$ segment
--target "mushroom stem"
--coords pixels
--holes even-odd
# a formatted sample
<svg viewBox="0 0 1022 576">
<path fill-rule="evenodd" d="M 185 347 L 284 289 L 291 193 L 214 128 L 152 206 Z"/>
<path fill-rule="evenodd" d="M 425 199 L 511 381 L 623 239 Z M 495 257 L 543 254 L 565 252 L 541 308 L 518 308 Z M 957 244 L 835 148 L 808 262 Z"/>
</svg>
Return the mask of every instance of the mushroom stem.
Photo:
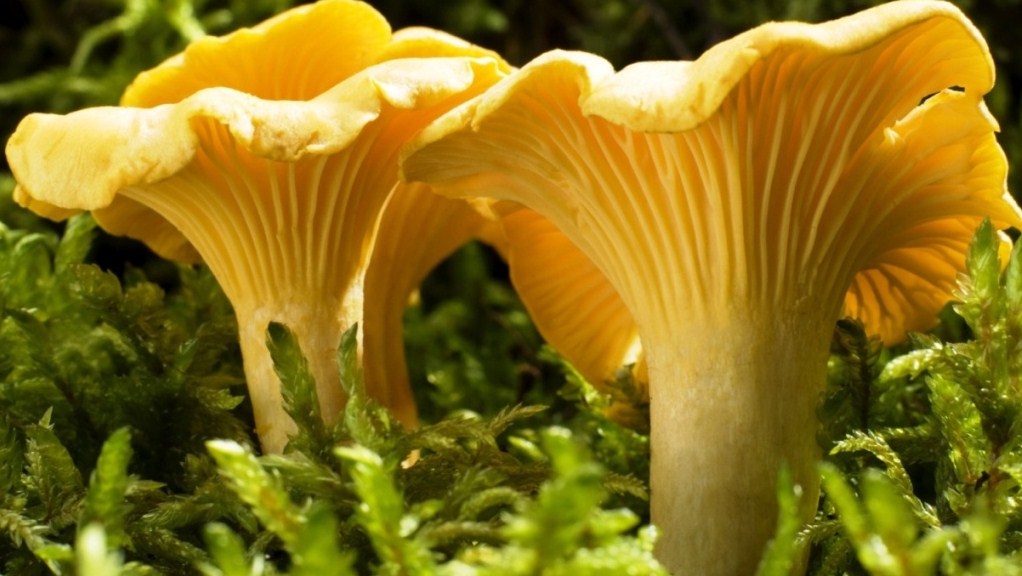
<svg viewBox="0 0 1022 576">
<path fill-rule="evenodd" d="M 774 533 L 777 515 L 776 478 L 785 463 L 802 489 L 801 516 L 807 522 L 816 508 L 818 481 L 814 463 L 818 460 L 816 405 L 825 380 L 831 318 L 820 312 L 827 308 L 800 306 L 798 310 L 733 308 L 702 321 L 678 323 L 678 337 L 664 346 L 652 340 L 647 348 L 651 386 L 651 464 L 652 522 L 662 530 L 655 555 L 676 575 L 731 576 L 754 574 L 765 545 Z"/>
<path fill-rule="evenodd" d="M 343 305 L 330 308 L 320 305 L 293 303 L 281 306 L 263 306 L 246 313 L 239 313 L 239 337 L 255 422 L 255 427 L 265 453 L 282 453 L 296 426 L 284 408 L 281 391 L 281 382 L 276 372 L 267 344 L 267 328 L 271 321 L 285 324 L 294 335 L 308 363 L 310 372 L 315 380 L 321 415 L 327 426 L 336 421 L 344 407 L 347 397 L 341 386 L 337 361 L 337 350 L 343 332 L 361 319 L 361 298 L 352 298 L 353 289 L 349 289 L 349 294 Z M 361 349 L 361 329 L 358 336 Z"/>
</svg>

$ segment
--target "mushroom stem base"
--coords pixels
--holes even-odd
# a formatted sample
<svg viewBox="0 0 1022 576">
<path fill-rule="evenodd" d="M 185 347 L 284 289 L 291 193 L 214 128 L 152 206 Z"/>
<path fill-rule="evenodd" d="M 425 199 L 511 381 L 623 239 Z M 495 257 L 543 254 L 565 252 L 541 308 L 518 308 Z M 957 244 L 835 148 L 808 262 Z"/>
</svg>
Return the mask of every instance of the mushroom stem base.
<svg viewBox="0 0 1022 576">
<path fill-rule="evenodd" d="M 281 310 L 262 309 L 245 314 L 238 313 L 240 342 L 249 394 L 252 403 L 256 429 L 264 453 L 282 453 L 289 439 L 296 429 L 293 421 L 284 409 L 281 387 L 267 344 L 267 329 L 271 321 L 282 323 L 293 333 L 308 362 L 309 369 L 316 382 L 321 414 L 327 425 L 336 421 L 348 398 L 341 386 L 336 354 L 343 331 L 359 320 L 339 306 L 333 309 L 309 310 L 286 307 Z M 360 317 L 361 307 L 359 302 L 356 313 Z"/>
<path fill-rule="evenodd" d="M 755 314 L 739 314 L 733 323 L 717 318 L 712 325 L 689 329 L 669 347 L 647 347 L 651 388 L 651 517 L 661 534 L 656 550 L 657 558 L 676 576 L 745 576 L 754 574 L 765 546 L 774 533 L 777 515 L 776 487 L 779 471 L 786 463 L 802 490 L 801 519 L 810 519 L 816 507 L 818 480 L 815 466 L 818 459 L 816 405 L 825 380 L 831 323 L 796 315 L 807 322 L 793 322 L 791 317 L 757 318 Z"/>
</svg>

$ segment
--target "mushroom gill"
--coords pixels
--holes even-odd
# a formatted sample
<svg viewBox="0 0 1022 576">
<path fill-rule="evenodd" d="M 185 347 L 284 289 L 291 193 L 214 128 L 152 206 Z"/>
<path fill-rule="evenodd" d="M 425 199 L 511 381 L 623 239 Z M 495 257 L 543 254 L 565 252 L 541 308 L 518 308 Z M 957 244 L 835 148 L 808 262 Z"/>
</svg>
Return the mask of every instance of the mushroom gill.
<svg viewBox="0 0 1022 576">
<path fill-rule="evenodd" d="M 496 223 L 496 230 L 489 235 L 489 240 L 508 263 L 512 284 L 544 340 L 574 367 L 577 372 L 597 389 L 608 394 L 610 401 L 605 414 L 617 422 L 635 429 L 645 429 L 647 425 L 641 408 L 649 402 L 644 359 L 635 322 L 616 291 L 603 274 L 583 252 L 549 220 L 534 210 L 513 202 L 497 201 L 488 203 L 486 211 Z M 614 389 L 621 377 L 630 375 L 634 388 L 629 390 Z"/>
</svg>

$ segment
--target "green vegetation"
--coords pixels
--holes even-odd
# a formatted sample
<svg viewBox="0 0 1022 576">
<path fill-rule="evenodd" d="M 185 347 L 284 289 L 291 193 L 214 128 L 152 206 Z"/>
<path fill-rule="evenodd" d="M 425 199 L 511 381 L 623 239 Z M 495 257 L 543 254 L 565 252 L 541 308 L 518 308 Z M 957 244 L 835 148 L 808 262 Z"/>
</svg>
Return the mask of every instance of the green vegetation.
<svg viewBox="0 0 1022 576">
<path fill-rule="evenodd" d="M 62 238 L 53 232 L 0 230 L 3 316 L 0 326 L 0 415 L 0 477 L 5 495 L 0 504 L 0 564 L 6 574 L 69 573 L 88 565 L 90 574 L 203 572 L 208 574 L 269 573 L 318 574 L 325 565 L 336 573 L 464 573 L 533 574 L 540 565 L 568 574 L 597 568 L 610 575 L 647 567 L 642 573 L 657 573 L 649 529 L 636 532 L 645 495 L 642 480 L 631 474 L 630 464 L 643 459 L 644 439 L 587 411 L 562 406 L 554 426 L 538 406 L 513 406 L 482 416 L 463 411 L 409 433 L 361 394 L 353 335 L 346 338 L 339 353 L 343 379 L 352 394 L 344 419 L 329 430 L 320 421 L 312 379 L 291 334 L 274 325 L 269 335 L 290 411 L 301 428 L 287 455 L 256 457 L 241 396 L 243 390 L 230 308 L 206 272 L 181 267 L 173 296 L 131 269 L 120 279 L 85 262 L 95 227 L 88 215 L 71 219 Z M 593 452 L 610 456 L 601 463 Z"/>
<path fill-rule="evenodd" d="M 951 323 L 962 322 L 973 337 L 967 341 L 949 342 L 934 336 L 915 336 L 911 351 L 898 355 L 882 351 L 864 335 L 860 326 L 842 323 L 836 334 L 831 387 L 821 411 L 825 429 L 823 443 L 830 446 L 830 458 L 821 468 L 824 495 L 816 522 L 801 534 L 801 540 L 813 543 L 813 563 L 820 574 L 860 573 L 879 574 L 1022 574 L 1022 557 L 1019 553 L 1020 508 L 1016 498 L 1022 478 L 1017 467 L 1022 430 L 1018 425 L 1022 399 L 1019 388 L 1022 360 L 1018 346 L 1022 320 L 1022 246 L 1018 243 L 1003 274 L 997 256 L 998 237 L 988 224 L 978 231 L 968 255 L 968 277 L 962 277 Z"/>
<path fill-rule="evenodd" d="M 86 215 L 59 227 L 37 219 L 9 202 L 12 179 L 0 177 L 0 546 L 0 574 L 207 574 L 452 574 L 657 574 L 646 496 L 648 445 L 643 434 L 613 423 L 598 412 L 608 402 L 543 345 L 495 258 L 478 244 L 463 248 L 433 274 L 406 315 L 409 364 L 426 425 L 408 433 L 362 395 L 352 337 L 338 350 L 343 380 L 353 397 L 343 418 L 332 428 L 323 427 L 301 351 L 287 332 L 276 326 L 268 334 L 299 434 L 286 455 L 260 456 L 255 451 L 231 308 L 208 271 L 161 262 L 136 244 L 103 235 Z M 1022 574 L 1022 263 L 1018 245 L 1003 272 L 994 231 L 986 226 L 977 233 L 957 299 L 937 330 L 895 350 L 884 350 L 854 322 L 842 321 L 835 330 L 828 390 L 820 406 L 823 492 L 817 519 L 807 528 L 796 523 L 798 492 L 781 470 L 779 533 L 763 560 L 761 575 L 778 576 L 804 561 L 813 575 Z M 113 103 L 130 79 L 204 33 L 221 33 L 283 10 L 288 1 L 27 0 L 4 8 L 0 46 L 0 132 L 7 136 L 23 114 Z M 588 0 L 545 2 L 455 0 L 440 12 L 406 0 L 372 2 L 394 23 L 435 25 L 501 51 L 516 65 L 555 45 L 601 52 L 618 65 L 639 59 L 692 57 L 714 42 L 769 18 L 826 19 L 878 2 L 824 0 L 735 2 Z M 989 35 L 1001 82 L 989 102 L 1003 126 L 1003 144 L 1014 166 L 1022 165 L 1022 66 L 1011 37 L 1017 0 L 959 2 Z"/>
</svg>

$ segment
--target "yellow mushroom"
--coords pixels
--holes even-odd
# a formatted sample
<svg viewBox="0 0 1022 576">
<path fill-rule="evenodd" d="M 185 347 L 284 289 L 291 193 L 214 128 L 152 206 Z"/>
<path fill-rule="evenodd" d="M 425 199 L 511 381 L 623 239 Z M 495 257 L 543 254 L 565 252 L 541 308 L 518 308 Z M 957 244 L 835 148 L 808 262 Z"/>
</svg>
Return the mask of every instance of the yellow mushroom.
<svg viewBox="0 0 1022 576">
<path fill-rule="evenodd" d="M 375 399 L 389 408 L 397 419 L 410 428 L 418 422 L 417 409 L 412 393 L 405 359 L 403 333 L 403 314 L 410 297 L 433 268 L 457 249 L 471 240 L 493 234 L 494 224 L 477 213 L 467 202 L 445 198 L 432 193 L 426 185 L 406 184 L 397 187 L 389 200 L 381 220 L 377 239 L 365 278 L 364 341 L 364 373 L 367 389 L 376 391 Z"/>
<path fill-rule="evenodd" d="M 363 281 L 381 210 L 397 181 L 397 150 L 429 121 L 498 80 L 504 64 L 445 35 L 413 33 L 394 38 L 382 16 L 364 2 L 329 0 L 288 11 L 255 27 L 194 42 L 184 52 L 139 76 L 122 97 L 122 106 L 88 109 L 61 116 L 34 113 L 23 120 L 7 145 L 7 155 L 17 182 L 15 199 L 40 214 L 58 219 L 88 209 L 107 231 L 140 239 L 166 258 L 208 264 L 234 306 L 258 435 L 265 451 L 281 452 L 294 425 L 282 409 L 279 386 L 265 342 L 268 322 L 281 322 L 294 332 L 316 378 L 322 416 L 333 422 L 347 399 L 339 386 L 335 354 L 341 333 L 362 318 Z M 370 394 L 388 397 L 388 392 L 370 390 Z"/>
<path fill-rule="evenodd" d="M 487 196 L 522 203 L 548 218 L 590 258 L 612 284 L 636 322 L 648 366 L 651 420 L 651 504 L 653 521 L 662 529 L 656 555 L 676 574 L 741 575 L 752 574 L 775 522 L 775 477 L 786 461 L 804 492 L 803 519 L 815 509 L 818 487 L 815 407 L 823 384 L 832 329 L 843 308 L 854 312 L 887 338 L 932 324 L 936 305 L 948 298 L 972 232 L 984 217 L 1001 227 L 1022 225 L 1019 209 L 1006 192 L 1006 160 L 995 139 L 996 124 L 982 101 L 995 79 L 991 59 L 981 35 L 953 4 L 933 1 L 891 2 L 846 18 L 822 24 L 769 23 L 718 45 L 693 62 L 641 62 L 614 73 L 607 61 L 585 53 L 555 52 L 541 56 L 485 93 L 433 122 L 406 150 L 402 167 L 406 180 L 427 182 L 446 196 Z"/>
<path fill-rule="evenodd" d="M 647 398 L 645 365 L 636 325 L 620 297 L 604 275 L 576 245 L 549 220 L 536 211 L 514 202 L 496 201 L 485 207 L 497 224 L 499 238 L 492 233 L 487 237 L 508 263 L 512 284 L 545 341 L 562 355 L 584 378 L 598 389 L 614 393 L 607 388 L 627 366 L 633 366 L 633 378 L 637 387 L 634 395 L 612 403 L 607 413 L 616 420 L 635 428 L 646 427 L 636 405 L 644 403 Z"/>
<path fill-rule="evenodd" d="M 402 319 L 407 302 L 429 272 L 445 258 L 470 240 L 495 235 L 494 224 L 483 218 L 464 201 L 445 198 L 430 192 L 426 186 L 415 184 L 398 184 L 389 197 L 383 212 L 364 281 L 363 368 L 367 390 L 371 391 L 375 400 L 388 407 L 396 418 L 408 428 L 418 423 L 417 408 L 411 389 L 405 360 Z M 421 54 L 456 57 L 473 56 L 492 59 L 503 73 L 510 72 L 510 66 L 497 54 L 436 30 L 419 27 L 397 30 L 386 54 L 390 58 Z"/>
</svg>

